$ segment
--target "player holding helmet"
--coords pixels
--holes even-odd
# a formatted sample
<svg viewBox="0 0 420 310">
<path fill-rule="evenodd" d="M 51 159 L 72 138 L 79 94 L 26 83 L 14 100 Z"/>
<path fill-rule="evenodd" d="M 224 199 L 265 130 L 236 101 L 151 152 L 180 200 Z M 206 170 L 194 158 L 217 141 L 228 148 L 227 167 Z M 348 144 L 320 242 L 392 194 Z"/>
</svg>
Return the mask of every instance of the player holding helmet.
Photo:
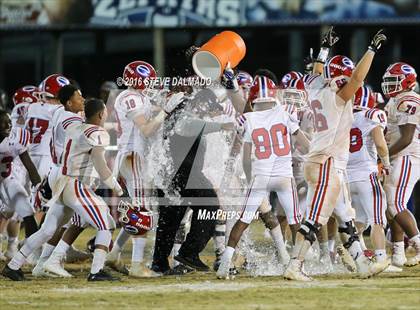
<svg viewBox="0 0 420 310">
<path fill-rule="evenodd" d="M 393 229 L 392 239 L 393 247 L 392 264 L 400 267 L 405 264 L 409 266 L 417 265 L 420 261 L 420 236 L 415 218 L 407 208 L 407 202 L 410 197 L 416 183 L 420 177 L 419 167 L 420 163 L 420 96 L 414 91 L 417 75 L 415 69 L 406 63 L 399 62 L 393 64 L 388 67 L 383 77 L 382 88 L 384 94 L 389 100 L 385 108 L 388 114 L 388 129 L 386 137 L 389 144 L 389 155 L 391 159 L 391 174 L 385 181 L 385 189 L 387 197 L 388 210 L 394 221 L 403 229 Z M 416 250 L 416 255 L 407 261 L 404 251 L 403 232 L 407 235 Z"/>
</svg>

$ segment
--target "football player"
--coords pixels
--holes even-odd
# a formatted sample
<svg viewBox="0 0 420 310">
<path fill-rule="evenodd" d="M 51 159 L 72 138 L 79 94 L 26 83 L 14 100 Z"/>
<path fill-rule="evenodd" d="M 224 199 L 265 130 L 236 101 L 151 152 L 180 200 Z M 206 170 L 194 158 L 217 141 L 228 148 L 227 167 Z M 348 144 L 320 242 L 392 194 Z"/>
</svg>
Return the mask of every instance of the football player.
<svg viewBox="0 0 420 310">
<path fill-rule="evenodd" d="M 235 249 L 244 231 L 251 222 L 258 209 L 265 224 L 269 230 L 283 264 L 287 264 L 289 259 L 285 246 L 279 223 L 271 210 L 271 206 L 265 202 L 270 191 L 275 191 L 285 211 L 289 225 L 299 225 L 301 217 L 298 205 L 296 188 L 292 173 L 291 134 L 295 135 L 300 143 L 306 147 L 310 144 L 299 128 L 298 121 L 285 111 L 283 107 L 276 104 L 277 88 L 273 81 L 264 76 L 257 76 L 251 89 L 249 99 L 253 103 L 255 111 L 243 114 L 246 120 L 245 127 L 243 158 L 244 171 L 250 185 L 241 217 L 232 228 L 227 246 L 222 256 L 221 263 L 217 273 L 217 278 L 227 278 Z"/>
<path fill-rule="evenodd" d="M 361 242 L 362 242 L 364 230 L 369 226 L 371 227 L 371 241 L 375 251 L 375 259 L 379 262 L 383 262 L 387 260 L 384 229 L 386 222 L 385 212 L 386 208 L 385 194 L 378 177 L 378 169 L 377 160 L 378 154 L 383 165 L 381 173 L 388 174 L 390 169 L 390 164 L 387 146 L 384 135 L 384 130 L 388 121 L 385 112 L 376 108 L 376 101 L 373 93 L 367 86 L 363 86 L 356 92 L 353 105 L 354 119 L 350 133 L 350 154 L 347 169 L 352 205 L 355 209 L 356 213 L 355 221 Z"/>
<path fill-rule="evenodd" d="M 155 134 L 169 113 L 180 103 L 183 96 L 183 92 L 172 95 L 165 103 L 164 110 L 152 105 L 149 94 L 152 89 L 147 86 L 152 84 L 157 76 L 155 69 L 149 63 L 142 61 L 133 61 L 126 66 L 123 73 L 123 80 L 128 88 L 119 94 L 115 101 L 114 107 L 119 127 L 118 154 L 115 161 L 114 174 L 122 179 L 134 204 L 144 210 L 149 208 L 146 197 L 150 194 L 146 192 L 149 187 L 145 183 L 145 155 L 147 148 L 147 138 Z M 132 262 L 129 274 L 135 277 L 145 277 L 156 276 L 157 274 L 145 267 L 143 260 L 147 234 L 133 237 Z M 116 270 L 126 273 L 125 268 L 120 264 L 119 259 L 123 246 L 130 236 L 125 230 L 121 230 L 110 253 L 107 258 L 107 265 Z"/>
<path fill-rule="evenodd" d="M 375 54 L 387 38 L 380 30 L 373 38 L 368 50 L 355 68 L 352 61 L 347 57 L 339 55 L 332 57 L 324 64 L 328 56 L 328 46 L 332 46 L 336 39 L 328 40 L 326 46 L 322 46 L 320 53 L 314 67 L 314 71 L 322 74 L 310 80 L 307 87 L 310 100 L 310 105 L 314 114 L 314 132 L 304 169 L 305 179 L 308 185 L 308 191 L 307 200 L 309 209 L 305 220 L 302 224 L 298 234 L 304 236 L 304 241 L 295 245 L 292 255 L 292 259 L 285 273 L 285 278 L 304 281 L 313 280 L 302 271 L 303 261 L 308 250 L 316 239 L 316 235 L 322 225 L 326 225 L 338 202 L 343 201 L 343 207 L 335 210 L 335 214 L 339 221 L 339 230 L 341 239 L 355 261 L 360 273 L 365 276 L 371 276 L 384 270 L 387 265 L 372 262 L 364 255 L 359 243 L 356 229 L 353 222 L 353 214 L 348 195 L 345 172 L 348 158 L 349 134 L 353 119 L 351 100 L 367 75 Z"/>
<path fill-rule="evenodd" d="M 383 77 L 382 88 L 384 94 L 389 100 L 385 108 L 388 115 L 388 129 L 386 137 L 389 142 L 389 155 L 391 159 L 391 174 L 385 181 L 385 189 L 387 197 L 388 211 L 393 219 L 402 229 L 397 232 L 394 228 L 392 236 L 393 245 L 392 264 L 399 267 L 403 265 L 413 266 L 420 263 L 420 236 L 414 216 L 407 208 L 407 203 L 420 176 L 419 165 L 420 167 L 420 96 L 414 91 L 417 75 L 413 67 L 406 63 L 398 62 L 388 67 Z M 404 251 L 403 232 L 407 235 L 416 250 L 416 255 L 407 261 Z"/>
<path fill-rule="evenodd" d="M 105 147 L 109 145 L 109 135 L 102 127 L 107 117 L 107 111 L 104 102 L 98 99 L 90 99 L 85 104 L 84 112 L 87 123 L 76 126 L 67 132 L 63 156 L 63 164 L 60 175 L 52 187 L 53 196 L 48 203 L 50 207 L 41 228 L 37 233 L 33 234 L 3 270 L 2 275 L 16 281 L 25 280 L 21 267 L 29 255 L 52 237 L 58 227 L 66 223 L 76 211 L 84 220 L 97 229 L 95 241 L 95 249 L 90 273 L 88 277 L 88 281 L 116 280 L 113 276 L 103 270 L 106 256 L 111 240 L 111 229 L 115 228 L 115 224 L 112 218 L 108 207 L 103 199 L 95 194 L 92 188 L 98 176 L 102 182 L 119 196 L 123 196 L 123 191 L 107 165 L 104 155 Z"/>
</svg>

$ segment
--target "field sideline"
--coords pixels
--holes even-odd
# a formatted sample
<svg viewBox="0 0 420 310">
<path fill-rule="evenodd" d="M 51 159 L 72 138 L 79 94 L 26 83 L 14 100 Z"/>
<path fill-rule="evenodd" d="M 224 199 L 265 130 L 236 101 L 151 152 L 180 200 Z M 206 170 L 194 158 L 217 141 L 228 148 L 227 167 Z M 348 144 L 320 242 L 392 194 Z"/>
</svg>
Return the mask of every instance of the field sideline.
<svg viewBox="0 0 420 310">
<path fill-rule="evenodd" d="M 12 282 L 0 276 L 0 309 L 90 309 L 94 308 L 109 309 L 148 309 L 152 308 L 165 309 L 287 309 L 327 309 L 420 309 L 420 266 L 405 269 L 404 273 L 392 274 L 384 274 L 372 279 L 362 280 L 351 274 L 317 276 L 315 282 L 307 283 L 285 281 L 279 276 L 253 277 L 243 274 L 237 276 L 235 280 L 225 281 L 215 280 L 215 273 L 193 273 L 182 277 L 178 276 L 150 279 L 133 279 L 123 276 L 121 282 L 105 283 L 88 283 L 86 279 L 90 263 L 71 264 L 66 267 L 76 277 L 71 279 L 35 279 L 30 277 L 29 268 L 24 268 L 30 281 L 24 282 Z M 83 233 L 77 242 L 77 247 L 84 248 L 85 242 L 94 232 L 90 230 Z M 211 255 L 214 246 L 210 243 L 206 249 L 204 259 L 210 265 L 213 259 Z M 257 222 L 253 229 L 261 233 L 261 225 Z M 151 245 L 149 241 L 146 254 L 150 258 Z M 124 252 L 124 258 L 129 262 L 129 252 Z"/>
</svg>

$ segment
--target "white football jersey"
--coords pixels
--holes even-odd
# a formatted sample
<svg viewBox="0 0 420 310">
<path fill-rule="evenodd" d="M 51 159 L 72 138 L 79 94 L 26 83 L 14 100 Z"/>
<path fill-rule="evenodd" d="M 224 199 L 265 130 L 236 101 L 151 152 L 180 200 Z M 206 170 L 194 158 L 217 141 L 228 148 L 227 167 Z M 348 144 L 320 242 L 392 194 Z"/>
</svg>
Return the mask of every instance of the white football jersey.
<svg viewBox="0 0 420 310">
<path fill-rule="evenodd" d="M 30 103 L 29 103 L 23 102 L 25 103 L 21 103 L 14 106 L 11 112 L 11 115 L 12 127 L 18 126 L 16 127 L 25 127 L 25 125 L 23 124 L 17 124 L 18 119 L 20 118 L 24 121 L 26 121 L 27 112 L 30 105 Z"/>
<path fill-rule="evenodd" d="M 114 107 L 118 124 L 119 137 L 117 141 L 119 152 L 127 152 L 136 151 L 142 154 L 146 147 L 146 140 L 142 135 L 134 124 L 133 119 L 140 114 L 144 114 L 147 119 L 151 117 L 152 112 L 150 100 L 145 96 L 134 90 L 127 89 L 119 94 L 116 99 Z"/>
<path fill-rule="evenodd" d="M 312 111 L 308 108 L 306 108 L 298 111 L 297 112 L 297 117 L 299 121 L 299 126 L 300 128 L 305 134 L 308 139 L 311 140 L 313 129 L 313 115 Z M 293 160 L 296 161 L 303 162 L 305 159 L 305 155 L 300 152 L 297 148 L 293 147 L 292 153 L 293 155 Z"/>
<path fill-rule="evenodd" d="M 331 156 L 334 160 L 334 166 L 339 169 L 346 169 L 349 153 L 349 149 L 350 137 L 349 133 L 353 122 L 353 104 L 349 101 L 345 105 L 343 101 L 329 85 L 322 76 L 318 76 L 307 84 L 307 89 L 314 120 L 314 131 L 307 157 L 308 161 L 322 164 Z"/>
<path fill-rule="evenodd" d="M 291 135 L 299 129 L 298 120 L 290 114 L 286 112 L 283 106 L 280 105 L 268 110 L 244 113 L 245 123 L 244 141 L 252 144 L 252 175 L 258 175 L 293 177 L 292 168 Z"/>
<path fill-rule="evenodd" d="M 92 149 L 97 146 L 104 147 L 108 146 L 110 142 L 110 138 L 109 135 L 104 128 L 97 126 L 84 123 L 78 126 L 74 126 L 66 132 L 65 148 L 62 157 L 62 174 L 65 175 L 75 177 L 85 184 L 91 186 L 98 177 L 98 173 L 95 170 L 91 156 Z"/>
<path fill-rule="evenodd" d="M 58 109 L 54 112 L 53 117 L 51 122 L 52 126 L 51 153 L 52 160 L 54 164 L 58 165 L 62 165 L 62 154 L 64 149 L 64 145 L 66 136 L 66 130 L 83 123 L 83 118 L 77 114 L 69 111 L 65 111 L 64 106 Z"/>
<path fill-rule="evenodd" d="M 350 153 L 347 168 L 348 178 L 349 182 L 369 180 L 369 175 L 373 172 L 378 172 L 377 167 L 377 150 L 373 139 L 370 133 L 375 128 L 379 126 L 384 130 L 386 127 L 387 120 L 385 111 L 374 108 L 366 111 L 360 111 L 354 114 L 354 119 L 350 133 L 350 145 L 349 149 Z"/>
<path fill-rule="evenodd" d="M 390 98 L 385 108 L 387 113 L 388 121 L 386 139 L 389 146 L 393 145 L 401 137 L 399 127 L 400 125 L 411 124 L 415 124 L 416 128 L 412 142 L 404 149 L 399 153 L 393 156 L 393 158 L 408 155 L 420 157 L 420 95 L 413 91 L 410 91 L 399 94 L 395 97 Z"/>
<path fill-rule="evenodd" d="M 11 174 L 12 170 L 12 163 L 15 158 L 26 151 L 29 145 L 30 141 L 30 133 L 26 130 L 22 128 L 13 127 L 11 131 L 9 136 L 4 139 L 0 144 L 0 181 L 6 178 Z"/>
<path fill-rule="evenodd" d="M 50 144 L 52 133 L 52 129 L 51 122 L 53 114 L 56 110 L 62 107 L 61 103 L 58 105 L 43 103 L 34 103 L 29 106 L 27 113 L 26 122 L 26 128 L 31 134 L 31 146 L 29 150 L 30 154 L 39 156 L 44 155 L 50 155 Z"/>
</svg>

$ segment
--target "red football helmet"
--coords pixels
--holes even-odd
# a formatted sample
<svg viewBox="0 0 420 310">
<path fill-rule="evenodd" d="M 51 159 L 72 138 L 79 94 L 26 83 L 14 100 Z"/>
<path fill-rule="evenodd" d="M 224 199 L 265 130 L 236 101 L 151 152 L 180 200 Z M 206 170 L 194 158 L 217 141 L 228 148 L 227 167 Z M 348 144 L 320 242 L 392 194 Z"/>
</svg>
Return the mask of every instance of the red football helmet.
<svg viewBox="0 0 420 310">
<path fill-rule="evenodd" d="M 264 76 L 256 76 L 250 89 L 249 95 L 248 99 L 251 104 L 262 102 L 276 102 L 278 88 L 272 80 Z"/>
<path fill-rule="evenodd" d="M 132 235 L 144 235 L 145 233 L 153 228 L 153 213 L 150 211 L 133 205 L 127 202 L 121 200 L 118 206 L 118 210 L 120 213 L 119 220 L 122 225 L 124 230 L 128 233 Z"/>
<path fill-rule="evenodd" d="M 123 81 L 126 86 L 136 89 L 143 90 L 153 85 L 153 81 L 157 76 L 156 72 L 152 65 L 144 61 L 133 61 L 125 66 L 123 74 Z"/>
<path fill-rule="evenodd" d="M 292 71 L 286 74 L 282 77 L 281 81 L 284 86 L 284 87 L 288 87 L 290 82 L 290 81 L 299 79 L 303 77 L 303 74 L 299 72 L 295 71 Z"/>
<path fill-rule="evenodd" d="M 33 103 L 38 102 L 38 98 L 34 95 L 39 91 L 37 87 L 30 85 L 28 85 L 18 89 L 14 94 L 12 100 L 14 105 L 17 105 L 23 103 Z"/>
<path fill-rule="evenodd" d="M 344 86 L 352 75 L 354 68 L 354 64 L 351 59 L 345 56 L 340 55 L 336 55 L 329 59 L 324 65 L 324 69 L 323 74 L 324 74 L 324 78 L 330 81 L 330 86 L 335 89 L 338 89 Z"/>
<path fill-rule="evenodd" d="M 251 88 L 252 84 L 253 84 L 253 80 L 252 76 L 248 73 L 244 71 L 239 71 L 239 72 L 236 77 L 239 85 L 240 86 L 247 89 Z"/>
<path fill-rule="evenodd" d="M 388 97 L 393 97 L 402 92 L 413 89 L 415 88 L 417 75 L 415 69 L 411 66 L 402 62 L 398 62 L 391 65 L 387 68 L 383 77 L 383 81 L 381 85 L 384 95 Z"/>
<path fill-rule="evenodd" d="M 53 98 L 57 98 L 59 90 L 64 86 L 70 84 L 70 81 L 65 77 L 59 74 L 52 74 L 44 79 L 38 87 L 41 95 L 45 95 L 47 97 Z"/>
<path fill-rule="evenodd" d="M 305 89 L 305 85 L 302 79 L 298 79 L 293 79 L 288 82 L 288 86 L 283 90 L 282 91 L 282 97 L 283 101 L 285 104 L 289 104 L 294 106 L 298 109 L 301 109 L 305 107 L 308 103 L 308 97 L 307 93 Z"/>
<path fill-rule="evenodd" d="M 375 95 L 374 94 L 370 88 L 366 86 L 361 86 L 356 92 L 354 98 L 353 106 L 355 110 L 367 110 L 375 107 L 376 105 Z"/>
</svg>

